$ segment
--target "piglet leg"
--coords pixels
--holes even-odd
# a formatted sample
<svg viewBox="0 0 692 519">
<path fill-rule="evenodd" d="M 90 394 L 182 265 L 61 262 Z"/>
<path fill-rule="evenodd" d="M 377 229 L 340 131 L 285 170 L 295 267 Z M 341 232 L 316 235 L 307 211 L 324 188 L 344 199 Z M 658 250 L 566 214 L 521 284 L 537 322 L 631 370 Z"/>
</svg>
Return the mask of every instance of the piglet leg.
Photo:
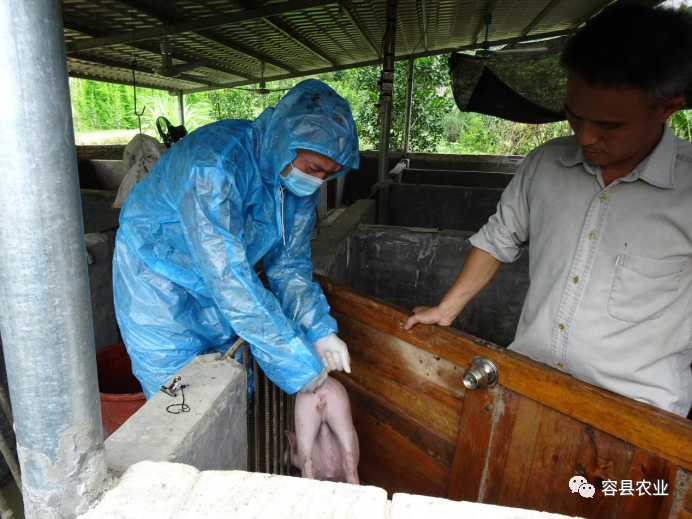
<svg viewBox="0 0 692 519">
<path fill-rule="evenodd" d="M 343 462 L 343 467 L 347 482 L 353 484 L 359 484 L 359 479 L 357 471 L 357 466 L 359 459 L 359 450 L 358 439 L 353 424 L 348 396 L 344 387 L 337 381 L 330 379 L 333 383 L 330 386 L 331 391 L 330 400 L 331 407 L 327 416 L 327 422 L 330 428 L 337 438 L 341 447 Z"/>
<path fill-rule="evenodd" d="M 312 454 L 316 439 L 322 422 L 320 414 L 314 410 L 315 399 L 312 394 L 308 395 L 298 394 L 295 405 L 295 418 L 296 440 L 298 447 L 298 455 L 300 460 L 302 477 L 315 479 Z"/>
</svg>

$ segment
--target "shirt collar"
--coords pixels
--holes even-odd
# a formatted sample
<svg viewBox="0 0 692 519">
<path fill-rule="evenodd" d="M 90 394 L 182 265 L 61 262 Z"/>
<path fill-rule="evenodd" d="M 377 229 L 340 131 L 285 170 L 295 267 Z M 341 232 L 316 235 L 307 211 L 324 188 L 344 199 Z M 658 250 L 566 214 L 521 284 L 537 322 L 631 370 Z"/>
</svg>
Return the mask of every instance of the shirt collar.
<svg viewBox="0 0 692 519">
<path fill-rule="evenodd" d="M 661 139 L 652 151 L 625 179 L 632 180 L 641 179 L 654 186 L 667 189 L 675 189 L 674 178 L 674 168 L 676 152 L 676 139 L 674 133 L 665 122 Z M 591 174 L 596 175 L 597 167 L 591 166 L 584 157 L 581 147 L 578 147 L 575 153 L 559 158 L 563 165 L 570 167 L 580 163 L 584 166 L 585 170 Z"/>
</svg>

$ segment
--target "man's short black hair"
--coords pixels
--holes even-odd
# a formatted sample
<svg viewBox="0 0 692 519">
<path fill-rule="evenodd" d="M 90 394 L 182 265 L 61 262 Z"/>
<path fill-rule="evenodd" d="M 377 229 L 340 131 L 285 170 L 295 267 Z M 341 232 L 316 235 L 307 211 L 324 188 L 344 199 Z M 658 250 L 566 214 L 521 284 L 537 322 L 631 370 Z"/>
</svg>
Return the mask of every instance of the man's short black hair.
<svg viewBox="0 0 692 519">
<path fill-rule="evenodd" d="M 566 43 L 560 61 L 561 65 L 570 72 L 576 72 L 591 86 L 609 88 L 632 88 L 642 90 L 648 97 L 653 107 L 673 97 L 681 95 L 692 79 L 692 14 L 681 9 L 657 8 L 637 3 L 620 3 L 608 8 L 591 20 Z"/>
</svg>

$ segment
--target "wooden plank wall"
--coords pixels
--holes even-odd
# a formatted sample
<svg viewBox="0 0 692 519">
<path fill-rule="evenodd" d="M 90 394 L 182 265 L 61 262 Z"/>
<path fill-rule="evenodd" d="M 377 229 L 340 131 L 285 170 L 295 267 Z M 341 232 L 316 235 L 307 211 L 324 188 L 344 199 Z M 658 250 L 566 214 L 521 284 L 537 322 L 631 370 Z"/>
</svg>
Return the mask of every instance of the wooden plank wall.
<svg viewBox="0 0 692 519">
<path fill-rule="evenodd" d="M 389 494 L 403 492 L 504 505 L 593 518 L 664 517 L 689 517 L 692 512 L 692 483 L 689 472 L 678 465 L 540 402 L 502 386 L 486 390 L 465 391 L 461 378 L 467 365 L 454 355 L 438 355 L 433 347 L 425 348 L 404 340 L 407 332 L 393 330 L 392 319 L 399 318 L 402 324 L 406 315 L 386 304 L 332 283 L 322 283 L 351 355 L 352 375 L 335 374 L 346 387 L 351 399 L 354 422 L 360 438 L 361 456 L 359 471 L 363 482 L 385 488 Z M 637 496 L 636 483 L 645 479 L 651 482 L 662 480 L 668 485 L 667 496 Z M 570 491 L 569 479 L 579 474 L 597 489 L 594 498 L 588 499 Z M 618 491 L 615 496 L 603 495 L 603 481 L 617 481 Z M 633 481 L 634 496 L 619 495 L 622 480 Z M 603 409 L 605 419 L 618 409 Z M 440 340 L 435 331 L 430 337 L 431 344 Z"/>
<path fill-rule="evenodd" d="M 340 336 L 350 345 L 359 345 L 350 349 L 352 374 L 344 377 L 341 373 L 334 374 L 347 388 L 353 409 L 354 423 L 359 434 L 361 449 L 360 475 L 365 481 L 385 488 L 390 494 L 395 492 L 418 493 L 441 497 L 446 496 L 463 404 L 464 388 L 457 373 L 461 368 L 372 327 L 337 312 L 332 312 L 339 324 Z"/>
</svg>

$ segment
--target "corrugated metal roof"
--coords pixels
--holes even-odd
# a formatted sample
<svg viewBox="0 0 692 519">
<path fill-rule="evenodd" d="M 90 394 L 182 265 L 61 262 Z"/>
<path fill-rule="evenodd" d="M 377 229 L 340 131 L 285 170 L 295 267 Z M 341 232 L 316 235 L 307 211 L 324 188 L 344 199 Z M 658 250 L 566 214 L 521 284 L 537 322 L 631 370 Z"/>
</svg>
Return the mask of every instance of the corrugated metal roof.
<svg viewBox="0 0 692 519">
<path fill-rule="evenodd" d="M 68 69 L 70 76 L 132 84 L 132 62 L 136 58 L 136 81 L 140 86 L 185 92 L 258 83 L 263 62 L 265 81 L 378 64 L 385 27 L 386 0 L 267 0 L 62 0 L 65 39 L 68 55 Z M 445 53 L 480 44 L 485 36 L 483 16 L 490 12 L 493 18 L 488 37 L 491 42 L 519 39 L 534 39 L 538 36 L 573 29 L 613 0 L 398 0 L 396 56 L 403 60 L 413 53 L 419 56 Z M 163 77 L 152 72 L 161 62 L 159 43 L 165 33 L 172 46 L 173 65 L 180 65 L 204 59 L 203 65 L 173 77 Z"/>
</svg>

